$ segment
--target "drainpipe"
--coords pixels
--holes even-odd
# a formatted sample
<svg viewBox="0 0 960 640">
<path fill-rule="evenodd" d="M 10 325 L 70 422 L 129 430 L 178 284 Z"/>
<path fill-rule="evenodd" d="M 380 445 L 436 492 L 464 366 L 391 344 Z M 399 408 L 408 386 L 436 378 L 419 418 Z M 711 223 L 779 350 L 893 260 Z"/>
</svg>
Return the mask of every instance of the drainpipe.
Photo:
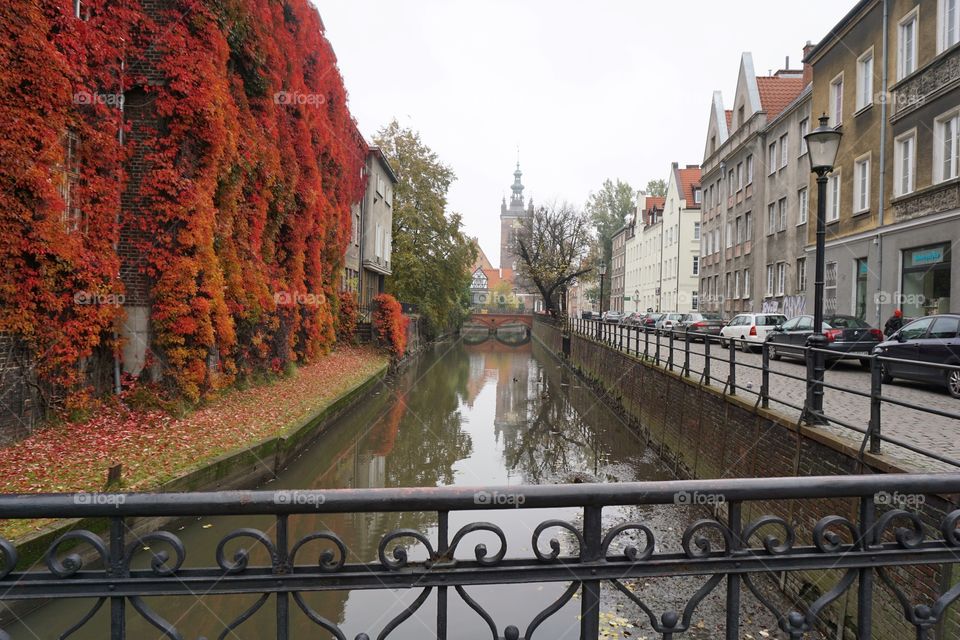
<svg viewBox="0 0 960 640">
<path fill-rule="evenodd" d="M 879 160 L 880 164 L 878 208 L 878 231 L 874 241 L 877 248 L 877 271 L 878 275 L 877 288 L 877 294 L 883 291 L 883 273 L 882 228 L 884 224 L 885 202 L 886 164 L 886 149 L 888 110 L 888 65 L 889 51 L 888 44 L 889 0 L 883 0 L 882 35 L 882 72 L 881 81 L 884 98 L 881 102 L 880 109 L 880 143 Z M 877 326 L 881 326 L 882 319 L 880 297 L 875 304 L 875 311 L 877 318 Z"/>
<path fill-rule="evenodd" d="M 121 394 L 121 367 L 119 354 L 117 352 L 117 347 L 119 343 L 119 334 L 114 323 L 113 335 L 114 345 L 114 352 L 113 357 L 114 363 L 114 390 L 116 395 Z M 124 125 L 124 99 L 119 100 L 120 118 L 120 125 L 118 133 L 118 143 L 122 147 L 124 143 L 123 127 Z M 115 214 L 115 224 L 117 232 L 116 238 L 113 244 L 114 253 L 118 253 L 119 247 L 120 219 L 120 208 L 118 207 Z M 124 60 L 121 58 L 120 67 L 120 95 L 124 96 L 123 70 L 124 72 Z M 79 11 L 79 0 L 77 6 Z"/>
</svg>

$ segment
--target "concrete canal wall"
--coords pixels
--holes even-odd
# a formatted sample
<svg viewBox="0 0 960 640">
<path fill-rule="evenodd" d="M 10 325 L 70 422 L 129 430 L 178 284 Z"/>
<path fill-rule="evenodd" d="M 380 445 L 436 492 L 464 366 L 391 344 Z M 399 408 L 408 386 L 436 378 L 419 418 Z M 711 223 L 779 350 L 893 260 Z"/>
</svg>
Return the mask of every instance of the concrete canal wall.
<svg viewBox="0 0 960 640">
<path fill-rule="evenodd" d="M 721 389 L 702 386 L 695 380 L 576 334 L 565 337 L 560 327 L 538 318 L 534 326 L 533 338 L 562 359 L 591 384 L 622 415 L 639 436 L 655 447 L 679 478 L 780 477 L 904 472 L 893 458 L 865 455 L 861 463 L 859 450 L 823 430 L 801 426 L 781 414 L 756 407 L 740 397 L 724 395 Z M 800 500 L 744 504 L 743 512 L 744 525 L 763 515 L 777 515 L 795 527 L 798 545 L 812 544 L 812 532 L 818 520 L 828 515 L 839 515 L 858 522 L 857 503 L 853 500 Z M 956 565 L 902 567 L 891 572 L 913 604 L 930 604 L 960 579 Z M 915 636 L 915 629 L 904 622 L 902 608 L 894 595 L 876 578 L 874 590 L 873 638 L 896 640 Z M 838 571 L 831 574 L 798 572 L 777 576 L 786 594 L 808 604 L 831 589 L 842 574 Z M 857 638 L 857 583 L 825 611 L 830 637 Z M 942 538 L 938 528 L 946 515 L 958 507 L 958 496 L 926 496 L 918 511 L 932 538 Z M 954 605 L 938 630 L 937 638 L 960 638 L 960 615 Z M 782 537 L 783 532 L 770 527 L 769 532 Z M 564 355 L 565 339 L 569 339 L 568 355 Z M 758 545 L 762 538 L 755 536 L 751 545 Z M 898 526 L 908 526 L 907 520 L 898 520 Z M 878 517 L 889 507 L 878 507 Z"/>
</svg>

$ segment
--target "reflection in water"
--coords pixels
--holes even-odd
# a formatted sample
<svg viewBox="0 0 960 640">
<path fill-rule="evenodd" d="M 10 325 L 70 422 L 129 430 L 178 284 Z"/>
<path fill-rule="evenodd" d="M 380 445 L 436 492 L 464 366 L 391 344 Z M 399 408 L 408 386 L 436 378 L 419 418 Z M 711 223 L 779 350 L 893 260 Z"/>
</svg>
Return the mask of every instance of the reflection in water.
<svg viewBox="0 0 960 640">
<path fill-rule="evenodd" d="M 476 338 L 439 346 L 347 414 L 264 489 L 315 489 L 460 485 L 471 486 L 580 481 L 594 477 L 602 481 L 666 478 L 668 474 L 627 428 L 552 357 L 527 338 L 523 326 L 478 343 Z M 396 528 L 412 528 L 436 540 L 436 512 L 302 515 L 290 518 L 291 542 L 319 529 L 336 532 L 349 547 L 348 562 L 375 562 L 381 536 Z M 372 591 L 306 593 L 303 600 L 320 615 L 341 626 L 348 639 L 363 631 L 375 637 L 385 624 L 418 596 L 419 592 Z M 256 596 L 150 598 L 145 601 L 182 631 L 185 638 L 217 638 L 227 623 L 256 601 Z M 467 591 L 492 613 L 499 625 L 515 624 L 522 628 L 568 586 L 561 584 L 473 587 Z M 223 536 L 239 527 L 256 527 L 274 536 L 273 518 L 202 518 L 170 527 L 188 548 L 187 566 L 211 566 L 215 550 Z M 551 517 L 577 522 L 577 509 L 486 511 L 482 517 L 502 527 L 508 539 L 508 556 L 531 556 L 531 533 L 538 523 Z M 14 638 L 54 637 L 79 618 L 91 603 L 74 602 L 51 605 L 26 619 L 32 633 L 22 626 L 11 629 Z M 485 624 L 450 590 L 451 638 L 489 637 Z M 404 639 L 432 637 L 435 620 L 435 595 L 431 595 L 422 609 L 389 637 Z M 256 639 L 275 635 L 274 597 L 262 609 L 227 637 Z M 573 600 L 537 632 L 548 638 L 577 637 L 578 600 Z M 329 638 L 290 602 L 294 638 Z M 129 606 L 127 612 L 129 638 L 159 638 L 163 636 Z M 106 638 L 107 606 L 75 638 Z M 463 546 L 467 558 L 481 541 L 495 554 L 499 542 L 484 532 L 470 535 Z M 298 551 L 297 563 L 314 563 L 326 547 L 317 540 Z M 451 513 L 451 534 L 473 520 L 470 513 Z M 251 564 L 269 564 L 265 551 L 246 541 L 252 551 Z M 423 548 L 409 549 L 412 561 L 424 558 Z M 235 542 L 227 548 L 228 557 L 240 546 Z"/>
</svg>

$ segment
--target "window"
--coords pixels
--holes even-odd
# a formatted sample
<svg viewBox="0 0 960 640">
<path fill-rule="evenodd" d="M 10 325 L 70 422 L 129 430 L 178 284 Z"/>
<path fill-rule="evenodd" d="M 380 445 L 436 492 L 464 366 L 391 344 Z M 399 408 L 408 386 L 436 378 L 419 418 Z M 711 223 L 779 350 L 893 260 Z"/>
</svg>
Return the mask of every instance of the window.
<svg viewBox="0 0 960 640">
<path fill-rule="evenodd" d="M 695 240 L 699 240 L 701 237 L 701 223 L 699 222 L 694 222 L 694 226 L 693 231 L 694 231 L 693 236 Z"/>
<path fill-rule="evenodd" d="M 63 155 L 63 162 L 55 168 L 58 180 L 58 191 L 64 203 L 64 208 L 61 215 L 61 221 L 65 230 L 69 233 L 80 231 L 82 224 L 82 213 L 74 198 L 74 189 L 80 177 L 80 143 L 78 135 L 72 131 L 68 131 L 61 137 L 61 143 Z"/>
<path fill-rule="evenodd" d="M 745 241 L 752 241 L 752 216 L 751 212 L 747 212 L 744 217 L 745 217 Z"/>
<path fill-rule="evenodd" d="M 785 231 L 787 223 L 787 198 L 781 198 L 778 202 L 778 231 Z"/>
<path fill-rule="evenodd" d="M 773 295 L 774 287 L 774 265 L 768 264 L 766 267 L 766 288 L 765 293 L 768 297 Z"/>
<path fill-rule="evenodd" d="M 768 175 L 771 175 L 775 172 L 777 164 L 777 151 L 776 140 L 769 145 L 768 150 Z"/>
<path fill-rule="evenodd" d="M 808 192 L 807 188 L 801 188 L 798 192 L 798 226 L 807 223 L 808 213 Z"/>
<path fill-rule="evenodd" d="M 831 314 L 836 313 L 837 305 L 837 261 L 825 263 L 825 274 L 824 311 Z"/>
<path fill-rule="evenodd" d="M 856 109 L 860 110 L 873 103 L 873 48 L 861 55 L 857 62 L 857 88 Z"/>
<path fill-rule="evenodd" d="M 916 38 L 917 32 L 917 12 L 916 9 L 900 21 L 898 29 L 898 59 L 897 63 L 898 73 L 897 80 L 902 79 L 916 70 L 917 46 Z"/>
<path fill-rule="evenodd" d="M 956 338 L 960 327 L 960 319 L 953 317 L 948 317 L 944 316 L 935 318 L 932 328 L 929 333 L 929 338 L 934 339 L 949 339 Z"/>
<path fill-rule="evenodd" d="M 743 240 L 743 233 L 744 229 L 742 225 L 742 219 L 738 216 L 735 221 L 735 229 L 736 243 L 737 245 L 742 244 Z"/>
<path fill-rule="evenodd" d="M 749 299 L 751 297 L 750 282 L 750 273 L 749 269 L 744 269 L 743 274 L 743 298 Z"/>
<path fill-rule="evenodd" d="M 377 175 L 376 179 L 375 188 L 377 195 L 383 196 L 385 190 L 384 186 L 384 182 L 382 176 Z"/>
<path fill-rule="evenodd" d="M 745 120 L 745 110 L 742 104 L 738 109 L 738 117 L 737 126 L 738 128 L 744 124 Z"/>
<path fill-rule="evenodd" d="M 796 288 L 797 292 L 804 292 L 806 289 L 806 257 L 798 258 L 796 262 L 797 280 Z"/>
<path fill-rule="evenodd" d="M 800 157 L 807 153 L 807 144 L 805 138 L 809 130 L 809 121 L 806 117 L 800 121 L 799 126 L 800 150 Z"/>
<path fill-rule="evenodd" d="M 738 300 L 741 296 L 741 275 L 739 271 L 734 271 L 734 293 L 733 297 Z"/>
<path fill-rule="evenodd" d="M 952 113 L 937 119 L 935 123 L 934 145 L 935 178 L 938 182 L 958 177 L 958 163 L 960 163 L 960 125 L 960 111 L 953 111 Z"/>
<path fill-rule="evenodd" d="M 697 310 L 699 305 L 699 298 L 698 291 L 693 291 L 691 295 L 691 306 L 692 310 Z"/>
<path fill-rule="evenodd" d="M 869 210 L 870 196 L 870 162 L 869 157 L 858 159 L 855 163 L 854 179 L 853 210 L 856 213 L 863 212 Z"/>
<path fill-rule="evenodd" d="M 912 130 L 896 139 L 894 153 L 894 184 L 895 194 L 899 196 L 911 193 L 914 189 L 916 130 Z"/>
<path fill-rule="evenodd" d="M 720 231 L 719 227 L 714 230 L 713 235 L 714 233 L 713 248 L 715 253 L 719 252 L 720 248 Z"/>
<path fill-rule="evenodd" d="M 781 152 L 781 158 L 780 167 L 783 168 L 787 166 L 788 162 L 788 134 L 784 133 L 779 140 Z"/>
<path fill-rule="evenodd" d="M 699 275 L 699 256 L 692 256 L 692 275 Z"/>
<path fill-rule="evenodd" d="M 383 237 L 383 230 L 382 225 L 378 223 L 376 226 L 375 245 L 375 256 L 378 258 L 382 257 Z"/>
<path fill-rule="evenodd" d="M 732 297 L 731 282 L 731 274 L 726 272 L 725 277 L 725 295 L 728 299 Z"/>
<path fill-rule="evenodd" d="M 726 224 L 726 240 L 725 247 L 728 249 L 732 247 L 733 239 L 732 227 L 732 223 L 728 221 Z"/>
<path fill-rule="evenodd" d="M 702 201 L 702 195 L 701 190 L 699 187 L 695 187 L 693 191 L 694 199 L 694 203 L 699 205 Z"/>
<path fill-rule="evenodd" d="M 838 171 L 828 177 L 827 191 L 826 214 L 826 222 L 833 222 L 839 220 L 840 207 L 841 177 Z"/>
<path fill-rule="evenodd" d="M 747 156 L 746 161 L 746 183 L 751 184 L 753 180 L 753 158 L 752 154 Z"/>
<path fill-rule="evenodd" d="M 843 104 L 843 73 L 832 80 L 830 84 L 829 103 L 830 114 L 831 120 L 830 124 L 835 127 L 842 124 Z"/>
<path fill-rule="evenodd" d="M 960 40 L 960 0 L 940 0 L 939 5 L 938 28 L 938 53 L 943 51 L 957 44 Z"/>
<path fill-rule="evenodd" d="M 784 295 L 785 290 L 786 272 L 786 262 L 778 262 L 776 266 L 777 271 L 776 278 L 777 276 L 776 285 L 776 294 L 780 296 Z"/>
<path fill-rule="evenodd" d="M 735 191 L 734 184 L 735 186 L 734 178 L 735 180 L 734 174 L 734 170 L 730 169 L 728 173 L 728 195 L 732 195 Z"/>
<path fill-rule="evenodd" d="M 776 204 L 771 202 L 768 206 L 767 227 L 767 235 L 772 235 L 776 230 L 776 225 L 777 221 L 776 214 Z"/>
<path fill-rule="evenodd" d="M 744 184 L 743 162 L 737 164 L 736 168 L 737 186 L 738 191 L 742 189 Z"/>
</svg>

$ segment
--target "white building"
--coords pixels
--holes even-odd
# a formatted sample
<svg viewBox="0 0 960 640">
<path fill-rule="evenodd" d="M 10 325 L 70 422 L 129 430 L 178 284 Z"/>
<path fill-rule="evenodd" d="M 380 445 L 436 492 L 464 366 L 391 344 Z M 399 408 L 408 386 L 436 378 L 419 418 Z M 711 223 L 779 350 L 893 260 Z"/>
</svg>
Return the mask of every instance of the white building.
<svg viewBox="0 0 960 640">
<path fill-rule="evenodd" d="M 639 282 L 633 286 L 639 293 L 639 310 L 688 312 L 699 308 L 700 213 L 701 199 L 700 166 L 690 165 L 682 169 L 673 163 L 661 210 L 648 201 L 642 214 L 643 228 L 635 234 L 634 270 L 638 274 L 632 282 Z"/>
</svg>

